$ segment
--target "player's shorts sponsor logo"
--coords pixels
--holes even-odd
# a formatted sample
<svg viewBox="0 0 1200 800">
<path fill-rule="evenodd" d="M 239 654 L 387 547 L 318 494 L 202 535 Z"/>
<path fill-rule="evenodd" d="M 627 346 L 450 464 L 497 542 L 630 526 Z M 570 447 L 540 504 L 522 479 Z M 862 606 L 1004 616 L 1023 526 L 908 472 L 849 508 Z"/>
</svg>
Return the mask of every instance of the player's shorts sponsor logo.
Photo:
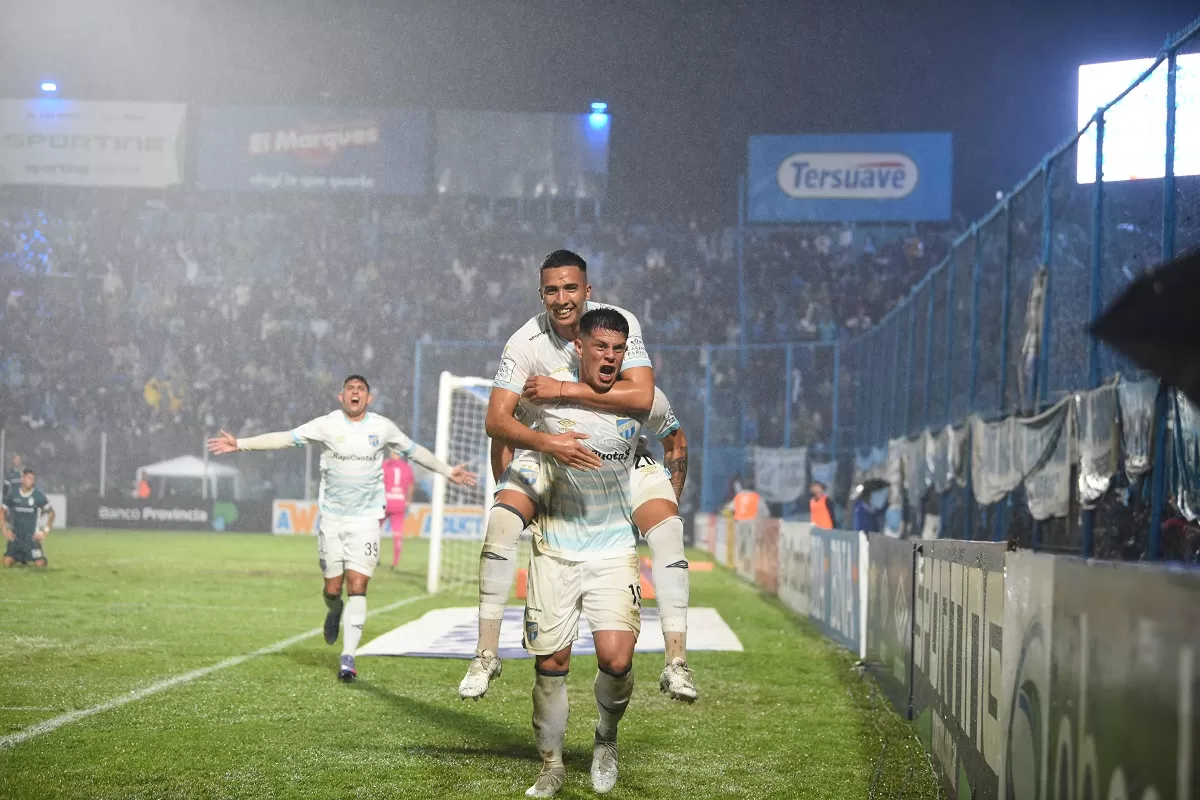
<svg viewBox="0 0 1200 800">
<path fill-rule="evenodd" d="M 790 197 L 800 199 L 849 199 L 884 200 L 904 198 L 913 192 L 919 181 L 919 168 L 910 157 L 901 153 L 802 152 L 793 154 L 782 160 L 777 170 L 777 182 L 781 190 Z"/>
<path fill-rule="evenodd" d="M 503 356 L 500 362 L 494 381 L 498 383 L 511 383 L 516 368 L 515 361 L 507 356 Z"/>
<path fill-rule="evenodd" d="M 527 614 L 524 623 L 527 642 L 531 643 L 536 640 L 539 632 L 538 627 L 538 623 L 528 618 Z"/>
</svg>

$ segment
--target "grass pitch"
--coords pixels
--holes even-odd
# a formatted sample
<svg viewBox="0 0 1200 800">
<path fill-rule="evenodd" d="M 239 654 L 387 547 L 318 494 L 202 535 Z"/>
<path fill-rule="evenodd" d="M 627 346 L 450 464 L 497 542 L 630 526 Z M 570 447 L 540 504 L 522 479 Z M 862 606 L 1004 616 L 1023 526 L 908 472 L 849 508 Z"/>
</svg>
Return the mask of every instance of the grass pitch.
<svg viewBox="0 0 1200 800">
<path fill-rule="evenodd" d="M 519 798 L 539 771 L 530 725 L 532 661 L 510 660 L 484 701 L 463 704 L 455 695 L 465 660 L 362 657 L 356 685 L 334 681 L 339 647 L 328 647 L 314 630 L 324 615 L 313 539 L 246 535 L 72 531 L 54 534 L 48 543 L 50 570 L 0 570 L 0 798 Z M 702 697 L 693 707 L 669 701 L 656 688 L 662 654 L 636 654 L 637 689 L 620 729 L 620 777 L 613 798 L 896 798 L 936 797 L 936 782 L 911 726 L 893 713 L 851 669 L 853 659 L 777 603 L 720 568 L 692 574 L 692 604 L 716 607 L 744 643 L 745 653 L 693 653 L 690 659 Z M 371 585 L 369 609 L 404 603 L 368 619 L 364 642 L 437 606 L 473 604 L 471 598 L 424 598 L 424 543 L 409 541 L 400 572 L 381 567 Z M 591 689 L 596 660 L 577 656 L 572 664 L 565 798 L 593 797 L 588 778 L 595 710 Z"/>
</svg>

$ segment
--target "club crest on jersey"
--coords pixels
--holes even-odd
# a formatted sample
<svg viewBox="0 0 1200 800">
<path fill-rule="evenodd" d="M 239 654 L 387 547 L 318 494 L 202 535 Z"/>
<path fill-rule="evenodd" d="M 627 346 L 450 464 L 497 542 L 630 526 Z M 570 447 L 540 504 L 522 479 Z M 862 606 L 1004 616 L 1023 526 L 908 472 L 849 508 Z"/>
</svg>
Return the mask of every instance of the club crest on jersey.
<svg viewBox="0 0 1200 800">
<path fill-rule="evenodd" d="M 636 424 L 634 420 L 626 418 L 618 418 L 616 424 L 618 432 L 623 439 L 627 441 L 632 439 L 636 428 Z"/>
<path fill-rule="evenodd" d="M 378 447 L 380 441 L 378 435 L 374 434 L 368 434 L 368 441 L 371 447 Z"/>
</svg>

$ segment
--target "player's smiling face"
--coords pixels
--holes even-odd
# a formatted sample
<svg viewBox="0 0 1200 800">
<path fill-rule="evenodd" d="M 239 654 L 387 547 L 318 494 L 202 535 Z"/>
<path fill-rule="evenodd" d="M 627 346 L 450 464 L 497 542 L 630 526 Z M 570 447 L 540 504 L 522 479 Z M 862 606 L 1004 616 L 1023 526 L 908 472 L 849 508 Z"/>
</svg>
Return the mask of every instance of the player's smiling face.
<svg viewBox="0 0 1200 800">
<path fill-rule="evenodd" d="M 586 274 L 577 266 L 542 269 L 540 293 L 543 304 L 555 329 L 564 338 L 573 339 L 580 318 L 585 311 L 585 304 L 590 295 L 591 286 L 586 283 Z"/>
<path fill-rule="evenodd" d="M 368 405 L 372 399 L 367 386 L 361 380 L 351 380 L 344 385 L 342 391 L 338 396 L 342 406 L 343 410 L 350 419 L 356 420 L 362 417 L 365 413 Z"/>
<path fill-rule="evenodd" d="M 625 353 L 627 338 L 625 334 L 605 329 L 598 329 L 574 341 L 576 350 L 580 358 L 580 381 L 586 384 L 600 394 L 612 388 L 620 371 Z"/>
</svg>

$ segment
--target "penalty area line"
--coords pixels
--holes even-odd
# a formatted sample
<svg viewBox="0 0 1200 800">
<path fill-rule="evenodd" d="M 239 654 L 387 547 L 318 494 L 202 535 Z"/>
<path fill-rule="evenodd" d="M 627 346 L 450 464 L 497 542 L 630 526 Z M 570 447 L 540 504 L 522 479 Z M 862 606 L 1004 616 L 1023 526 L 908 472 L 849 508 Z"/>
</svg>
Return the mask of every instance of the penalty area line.
<svg viewBox="0 0 1200 800">
<path fill-rule="evenodd" d="M 275 653 L 302 641 L 322 633 L 322 628 L 314 628 L 249 653 L 232 657 L 211 665 L 168 678 L 140 689 L 132 691 L 91 707 L 69 712 L 30 726 L 10 735 L 0 737 L 0 750 L 9 749 L 28 740 L 94 715 L 135 702 L 179 685 L 185 684 L 219 671 L 239 665 L 258 657 Z M 427 598 L 431 595 L 425 594 L 403 599 L 368 612 L 368 617 L 387 612 Z"/>
</svg>

